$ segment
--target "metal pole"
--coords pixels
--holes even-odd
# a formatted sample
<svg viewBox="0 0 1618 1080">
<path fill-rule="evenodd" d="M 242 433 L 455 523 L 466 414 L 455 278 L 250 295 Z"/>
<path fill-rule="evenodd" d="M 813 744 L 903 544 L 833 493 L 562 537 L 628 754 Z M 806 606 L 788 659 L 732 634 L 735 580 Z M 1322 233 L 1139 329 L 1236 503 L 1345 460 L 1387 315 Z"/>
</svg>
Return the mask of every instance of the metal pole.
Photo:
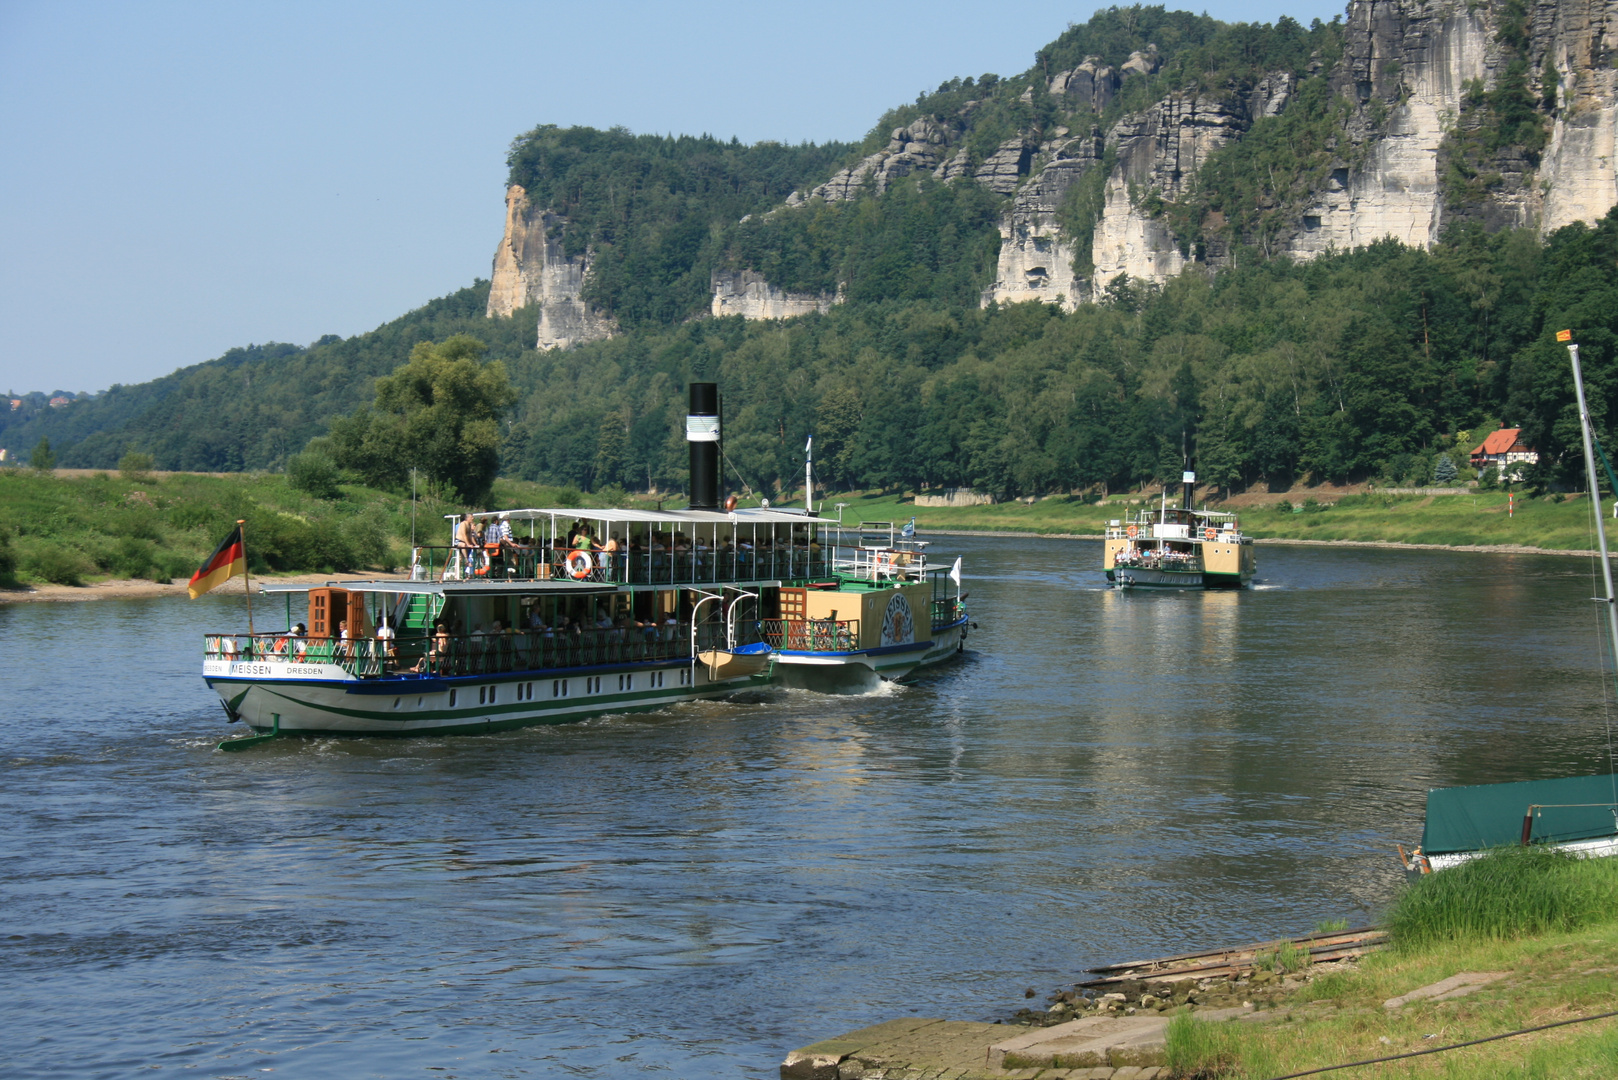
<svg viewBox="0 0 1618 1080">
<path fill-rule="evenodd" d="M 1605 533 L 1591 433 L 1592 428 L 1585 397 L 1577 344 L 1569 344 L 1568 349 L 1570 354 L 1581 422 L 1581 432 L 1604 584 L 1611 645 L 1615 651 L 1615 668 L 1618 668 L 1618 603 L 1614 602 L 1614 586 Z"/>
<path fill-rule="evenodd" d="M 813 512 L 812 487 L 812 434 L 806 444 L 805 479 L 806 488 L 805 493 L 805 506 L 806 512 Z"/>
<path fill-rule="evenodd" d="M 251 600 L 251 586 L 249 565 L 247 559 L 247 550 L 245 540 L 245 519 L 239 519 L 237 523 L 239 527 L 242 543 L 244 560 L 244 581 L 249 627 L 250 651 L 254 635 L 254 627 Z"/>
</svg>

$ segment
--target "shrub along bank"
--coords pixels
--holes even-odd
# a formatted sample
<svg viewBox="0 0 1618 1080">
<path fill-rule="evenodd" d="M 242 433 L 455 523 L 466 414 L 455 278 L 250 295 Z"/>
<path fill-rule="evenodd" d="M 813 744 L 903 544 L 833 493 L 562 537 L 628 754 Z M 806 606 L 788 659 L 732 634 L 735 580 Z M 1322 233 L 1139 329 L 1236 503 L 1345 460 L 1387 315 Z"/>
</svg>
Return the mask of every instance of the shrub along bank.
<svg viewBox="0 0 1618 1080">
<path fill-rule="evenodd" d="M 250 567 L 255 574 L 386 570 L 409 564 L 412 504 L 409 496 L 333 481 L 316 485 L 316 493 L 296 487 L 282 474 L 246 474 L 222 477 L 197 474 L 110 474 L 66 476 L 33 470 L 0 469 L 0 586 L 43 584 L 81 585 L 96 579 L 186 580 L 239 519 L 245 520 Z M 498 482 L 490 506 L 588 505 L 577 492 L 548 490 L 533 484 Z M 418 534 L 423 543 L 445 543 L 449 534 L 442 516 L 464 508 L 425 491 L 414 505 Z"/>
</svg>

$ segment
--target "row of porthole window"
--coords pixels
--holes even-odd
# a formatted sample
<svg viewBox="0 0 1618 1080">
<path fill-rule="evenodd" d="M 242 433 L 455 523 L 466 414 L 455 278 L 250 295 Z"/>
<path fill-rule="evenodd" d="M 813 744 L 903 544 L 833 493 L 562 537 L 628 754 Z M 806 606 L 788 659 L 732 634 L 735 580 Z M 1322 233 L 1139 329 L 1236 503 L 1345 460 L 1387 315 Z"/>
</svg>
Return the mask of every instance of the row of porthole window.
<svg viewBox="0 0 1618 1080">
<path fill-rule="evenodd" d="M 499 685 L 479 686 L 479 705 L 497 704 Z M 533 700 L 534 686 L 532 682 L 513 684 L 517 702 Z M 569 696 L 570 679 L 552 680 L 552 698 L 565 698 Z M 603 678 L 598 676 L 585 678 L 585 694 L 601 694 L 603 687 Z M 665 684 L 666 671 L 654 671 L 647 674 L 647 684 L 650 689 L 662 688 Z M 620 692 L 633 690 L 635 675 L 622 673 L 618 678 L 617 687 Z M 683 668 L 679 670 L 679 685 L 691 685 L 691 671 Z M 451 689 L 449 697 L 449 705 L 452 709 L 458 705 L 458 689 Z M 398 710 L 402 699 L 396 698 L 393 707 Z M 423 699 L 418 697 L 417 707 L 421 707 Z"/>
</svg>

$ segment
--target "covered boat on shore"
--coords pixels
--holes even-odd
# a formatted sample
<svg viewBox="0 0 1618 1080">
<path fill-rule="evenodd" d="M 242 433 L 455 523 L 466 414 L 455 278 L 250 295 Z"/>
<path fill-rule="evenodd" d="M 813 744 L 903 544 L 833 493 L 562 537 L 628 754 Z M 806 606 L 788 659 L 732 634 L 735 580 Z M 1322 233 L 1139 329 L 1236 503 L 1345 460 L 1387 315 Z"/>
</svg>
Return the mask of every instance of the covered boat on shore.
<svg viewBox="0 0 1618 1080">
<path fill-rule="evenodd" d="M 1409 851 L 1398 844 L 1399 859 L 1410 878 L 1460 865 L 1493 849 L 1511 846 L 1546 846 L 1579 857 L 1618 856 L 1618 763 L 1609 760 L 1609 773 L 1602 774 L 1440 788 L 1428 791 L 1422 843 Z M 1563 330 L 1556 337 L 1568 347 L 1580 421 L 1593 524 L 1598 544 L 1597 558 L 1604 586 L 1603 602 L 1607 633 L 1601 650 L 1603 678 L 1618 677 L 1618 602 L 1608 550 L 1596 461 L 1599 448 L 1588 411 L 1577 344 L 1571 342 L 1572 332 Z M 1606 467 L 1613 491 L 1618 494 L 1618 478 Z M 1612 735 L 1609 721 L 1607 750 L 1612 755 Z"/>
</svg>

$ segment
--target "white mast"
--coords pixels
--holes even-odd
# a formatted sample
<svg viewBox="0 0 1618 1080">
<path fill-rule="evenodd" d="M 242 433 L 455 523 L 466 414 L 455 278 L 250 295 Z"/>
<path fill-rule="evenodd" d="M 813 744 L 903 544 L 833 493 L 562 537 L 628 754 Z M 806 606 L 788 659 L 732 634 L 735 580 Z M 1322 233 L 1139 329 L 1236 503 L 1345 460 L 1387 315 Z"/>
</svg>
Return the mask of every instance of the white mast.
<svg viewBox="0 0 1618 1080">
<path fill-rule="evenodd" d="M 1591 498 L 1603 577 L 1611 643 L 1615 651 L 1615 664 L 1618 664 L 1618 604 L 1614 600 L 1614 584 L 1606 540 L 1592 440 L 1592 427 L 1585 398 L 1577 343 L 1568 345 L 1572 366 L 1580 418 L 1589 492 Z"/>
<path fill-rule="evenodd" d="M 812 435 L 810 435 L 806 444 L 805 479 L 805 505 L 806 513 L 813 512 L 812 487 Z"/>
</svg>

